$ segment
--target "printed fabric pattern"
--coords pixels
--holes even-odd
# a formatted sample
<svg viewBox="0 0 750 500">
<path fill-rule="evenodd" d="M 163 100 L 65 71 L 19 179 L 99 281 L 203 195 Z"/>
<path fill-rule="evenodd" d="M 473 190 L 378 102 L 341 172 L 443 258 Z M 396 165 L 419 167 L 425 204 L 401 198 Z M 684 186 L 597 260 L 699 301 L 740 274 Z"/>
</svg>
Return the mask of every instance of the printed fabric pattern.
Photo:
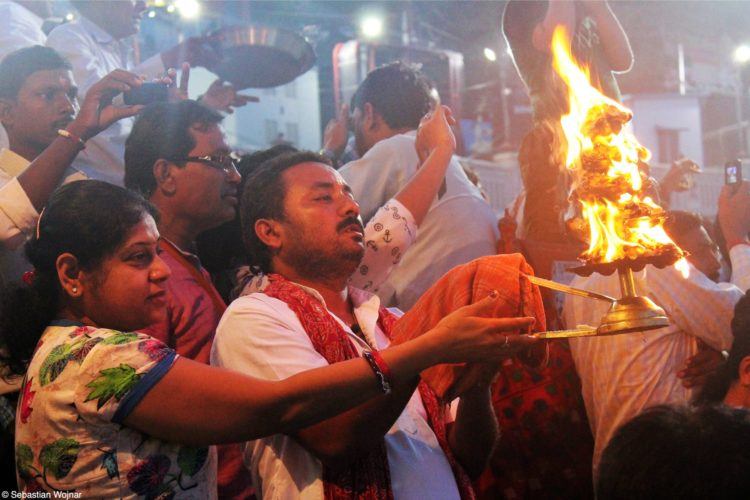
<svg viewBox="0 0 750 500">
<path fill-rule="evenodd" d="M 23 383 L 16 418 L 16 469 L 20 491 L 29 493 L 38 491 L 80 493 L 82 498 L 103 497 L 116 498 L 215 498 L 215 451 L 209 447 L 197 448 L 165 443 L 122 425 L 123 421 L 138 403 L 171 367 L 176 357 L 175 353 L 161 342 L 142 333 L 127 333 L 84 326 L 49 326 L 41 337 Z"/>
</svg>

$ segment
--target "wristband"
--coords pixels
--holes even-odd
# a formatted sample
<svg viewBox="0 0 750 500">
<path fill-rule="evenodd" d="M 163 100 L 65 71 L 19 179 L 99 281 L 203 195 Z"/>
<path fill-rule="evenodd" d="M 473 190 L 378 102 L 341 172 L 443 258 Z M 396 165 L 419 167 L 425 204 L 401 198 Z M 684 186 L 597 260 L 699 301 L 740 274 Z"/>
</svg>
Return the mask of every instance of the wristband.
<svg viewBox="0 0 750 500">
<path fill-rule="evenodd" d="M 85 149 L 86 145 L 84 141 L 79 137 L 65 129 L 58 129 L 57 132 L 58 135 L 74 142 L 78 145 L 81 150 Z"/>
<path fill-rule="evenodd" d="M 380 370 L 384 375 L 389 384 L 391 383 L 393 379 L 392 372 L 390 368 L 382 357 L 379 351 L 373 350 L 371 353 L 374 360 L 378 366 Z"/>
<path fill-rule="evenodd" d="M 364 351 L 362 356 L 367 361 L 374 373 L 378 381 L 381 391 L 386 395 L 391 393 L 391 386 L 390 381 L 379 365 L 374 356 L 375 351 Z M 390 372 L 389 368 L 385 364 L 387 372 Z"/>
</svg>

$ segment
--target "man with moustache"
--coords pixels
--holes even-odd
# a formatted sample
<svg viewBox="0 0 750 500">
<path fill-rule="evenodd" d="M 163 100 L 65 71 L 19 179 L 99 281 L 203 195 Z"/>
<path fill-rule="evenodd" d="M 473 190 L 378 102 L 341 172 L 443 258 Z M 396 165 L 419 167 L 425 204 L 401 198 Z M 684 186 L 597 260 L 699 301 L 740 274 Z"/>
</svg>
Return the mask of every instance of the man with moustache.
<svg viewBox="0 0 750 500">
<path fill-rule="evenodd" d="M 719 198 L 719 222 L 726 239 L 732 265 L 731 283 L 718 283 L 721 266 L 718 248 L 708 235 L 699 216 L 688 212 L 673 211 L 669 213 L 665 228 L 669 236 L 688 254 L 689 276 L 684 279 L 673 265 L 660 270 L 650 265 L 635 274 L 635 283 L 639 293 L 648 296 L 664 309 L 671 323 L 668 327 L 646 332 L 602 338 L 586 338 L 570 339 L 571 351 L 581 380 L 583 397 L 595 439 L 594 470 L 596 474 L 600 455 L 617 428 L 649 406 L 661 404 L 687 404 L 692 396 L 692 387 L 701 383 L 710 359 L 710 353 L 730 349 L 733 338 L 730 325 L 735 305 L 750 285 L 750 243 L 747 236 L 750 231 L 750 183 L 744 181 L 734 193 L 726 185 Z M 579 324 L 598 325 L 608 306 L 587 299 L 580 300 L 567 296 L 563 309 L 566 325 L 572 328 Z M 604 276 L 596 273 L 588 277 L 578 277 L 573 280 L 572 286 L 612 296 L 620 295 L 617 275 Z"/>
<path fill-rule="evenodd" d="M 461 396 L 456 420 L 447 432 L 435 395 L 417 381 L 389 380 L 387 367 L 377 360 L 377 351 L 389 344 L 388 336 L 396 316 L 382 308 L 378 296 L 346 285 L 364 255 L 364 229 L 352 191 L 324 157 L 307 151 L 283 155 L 264 164 L 246 183 L 241 204 L 243 237 L 253 264 L 267 274 L 268 283 L 262 293 L 251 293 L 232 302 L 219 325 L 212 353 L 212 363 L 265 379 L 278 380 L 302 371 L 368 353 L 383 378 L 383 398 L 290 436 L 278 435 L 248 444 L 247 452 L 257 492 L 264 498 L 378 497 L 417 498 L 457 498 L 472 494 L 468 474 L 476 475 L 483 470 L 497 436 L 497 425 L 490 401 L 489 376 Z M 511 344 L 528 340 L 516 335 Z"/>
<path fill-rule="evenodd" d="M 166 286 L 167 318 L 162 322 L 143 330 L 171 347 L 181 356 L 207 364 L 216 327 L 226 306 L 195 253 L 195 239 L 199 234 L 234 218 L 238 203 L 238 188 L 241 178 L 220 125 L 223 116 L 195 101 L 187 100 L 175 103 L 158 103 L 148 106 L 137 119 L 125 145 L 125 186 L 139 192 L 159 209 L 160 256 L 171 269 L 171 277 Z M 247 498 L 252 492 L 248 474 L 243 473 L 240 445 L 219 446 L 218 490 L 220 498 Z"/>
</svg>

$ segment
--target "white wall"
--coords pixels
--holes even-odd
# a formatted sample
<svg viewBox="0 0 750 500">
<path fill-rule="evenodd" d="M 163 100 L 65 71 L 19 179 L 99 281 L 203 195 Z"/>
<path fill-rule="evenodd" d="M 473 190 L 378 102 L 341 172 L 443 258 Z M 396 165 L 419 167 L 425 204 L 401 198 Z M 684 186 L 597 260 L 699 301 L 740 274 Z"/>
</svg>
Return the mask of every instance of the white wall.
<svg viewBox="0 0 750 500">
<path fill-rule="evenodd" d="M 276 130 L 283 133 L 285 140 L 291 141 L 298 148 L 316 151 L 321 148 L 321 134 L 318 77 L 317 69 L 313 68 L 290 83 L 283 86 L 270 89 L 249 89 L 241 93 L 257 96 L 261 102 L 251 103 L 235 111 L 234 127 L 230 135 L 233 144 L 244 150 L 255 150 L 269 147 L 276 134 L 269 135 L 269 129 L 275 124 Z"/>
<path fill-rule="evenodd" d="M 698 97 L 673 95 L 653 96 L 636 96 L 628 96 L 625 100 L 625 105 L 633 111 L 633 131 L 636 137 L 652 154 L 651 164 L 658 164 L 658 128 L 681 129 L 679 145 L 680 151 L 687 157 L 695 161 L 700 165 L 704 165 L 700 101 Z"/>
</svg>

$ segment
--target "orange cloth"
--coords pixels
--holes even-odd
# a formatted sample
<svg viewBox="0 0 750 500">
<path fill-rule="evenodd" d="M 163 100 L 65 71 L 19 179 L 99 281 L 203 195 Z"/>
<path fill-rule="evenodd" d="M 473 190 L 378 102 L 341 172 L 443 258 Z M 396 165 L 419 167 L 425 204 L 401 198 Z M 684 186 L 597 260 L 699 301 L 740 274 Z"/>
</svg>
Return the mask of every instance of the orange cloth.
<svg viewBox="0 0 750 500">
<path fill-rule="evenodd" d="M 497 290 L 500 296 L 492 316 L 499 317 L 531 316 L 537 319 L 532 331 L 543 331 L 546 326 L 542 299 L 538 288 L 522 276 L 534 273 L 521 254 L 504 254 L 483 257 L 453 269 L 436 282 L 396 324 L 393 331 L 394 343 L 401 343 L 420 335 L 432 328 L 444 317 L 459 308 L 485 298 L 493 290 Z M 471 386 L 481 367 L 466 367 L 462 364 L 436 366 L 424 371 L 421 376 L 444 401 L 450 401 L 463 390 Z M 542 343 L 539 348 L 545 349 Z"/>
</svg>

